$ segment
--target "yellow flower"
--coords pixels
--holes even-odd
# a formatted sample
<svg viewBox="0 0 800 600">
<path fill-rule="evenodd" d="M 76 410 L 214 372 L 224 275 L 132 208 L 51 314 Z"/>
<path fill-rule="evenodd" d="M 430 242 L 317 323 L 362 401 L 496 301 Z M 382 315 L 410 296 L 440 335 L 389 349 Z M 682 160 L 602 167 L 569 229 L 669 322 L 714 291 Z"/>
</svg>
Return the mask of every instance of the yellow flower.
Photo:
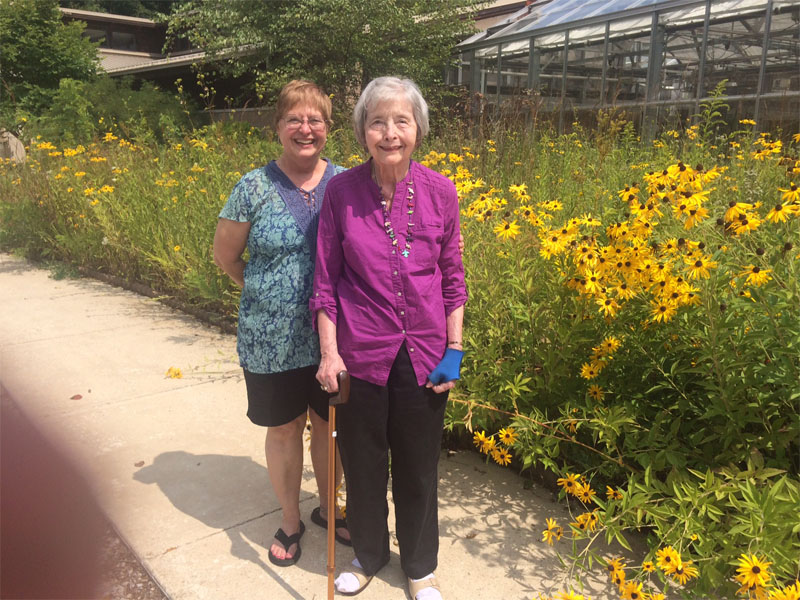
<svg viewBox="0 0 800 600">
<path fill-rule="evenodd" d="M 600 386 L 594 384 L 589 386 L 588 392 L 587 392 L 589 396 L 595 400 L 599 401 L 603 400 L 605 392 L 603 390 Z"/>
<path fill-rule="evenodd" d="M 651 314 L 651 320 L 654 322 L 668 322 L 674 317 L 677 308 L 675 304 L 667 300 L 660 301 L 651 302 L 652 309 Z"/>
<path fill-rule="evenodd" d="M 81 171 L 77 171 L 73 174 L 76 178 L 80 178 L 86 175 L 86 172 Z"/>
<path fill-rule="evenodd" d="M 620 590 L 622 600 L 641 600 L 644 598 L 642 590 L 643 582 L 635 582 L 631 581 L 626 583 Z"/>
<path fill-rule="evenodd" d="M 680 556 L 676 550 L 674 550 L 672 546 L 666 546 L 666 547 L 658 550 L 656 554 L 657 564 L 665 573 L 670 574 L 674 572 L 677 565 L 681 561 Z"/>
<path fill-rule="evenodd" d="M 792 182 L 787 189 L 779 188 L 779 191 L 783 193 L 780 199 L 785 202 L 800 202 L 800 188 L 796 184 Z"/>
<path fill-rule="evenodd" d="M 487 436 L 485 435 L 485 431 L 474 432 L 473 439 L 473 443 L 479 448 L 483 447 L 487 440 Z"/>
<path fill-rule="evenodd" d="M 692 565 L 692 561 L 679 561 L 672 574 L 673 578 L 684 586 L 689 579 L 698 577 L 698 569 Z"/>
<path fill-rule="evenodd" d="M 621 500 L 623 497 L 622 493 L 618 490 L 614 489 L 607 485 L 607 489 L 606 493 L 609 500 Z"/>
<path fill-rule="evenodd" d="M 701 277 L 705 279 L 709 279 L 710 275 L 709 269 L 717 267 L 717 262 L 710 259 L 710 258 L 704 256 L 700 256 L 696 258 L 687 257 L 683 260 L 689 267 L 689 279 L 696 279 Z"/>
<path fill-rule="evenodd" d="M 504 219 L 501 223 L 494 227 L 494 231 L 499 239 L 513 239 L 520 233 L 520 228 L 516 220 L 509 222 Z"/>
<path fill-rule="evenodd" d="M 762 269 L 758 266 L 752 265 L 748 265 L 738 276 L 747 276 L 745 283 L 745 285 L 752 285 L 759 287 L 771 279 L 769 273 L 773 270 L 769 269 Z"/>
<path fill-rule="evenodd" d="M 499 465 L 504 466 L 510 464 L 511 460 L 511 456 L 509 452 L 504 448 L 494 448 L 492 451 L 492 457 Z"/>
<path fill-rule="evenodd" d="M 181 250 L 181 246 L 179 245 L 175 245 L 173 248 L 174 252 L 179 252 Z"/>
<path fill-rule="evenodd" d="M 612 298 L 599 298 L 595 301 L 599 307 L 599 311 L 606 317 L 615 317 L 621 306 Z"/>
<path fill-rule="evenodd" d="M 613 583 L 621 574 L 621 578 L 624 582 L 624 574 L 625 564 L 621 558 L 616 558 L 611 560 L 605 565 L 605 569 L 610 579 Z"/>
<path fill-rule="evenodd" d="M 762 587 L 766 586 L 771 577 L 769 567 L 772 563 L 753 554 L 751 555 L 742 554 L 739 560 L 739 565 L 735 579 L 744 586 L 757 586 Z"/>
<path fill-rule="evenodd" d="M 644 572 L 651 573 L 655 571 L 655 566 L 653 562 L 651 561 L 645 561 L 642 565 L 642 569 Z"/>
<path fill-rule="evenodd" d="M 581 377 L 588 380 L 592 379 L 596 377 L 600 374 L 600 370 L 597 368 L 598 362 L 591 363 L 584 363 L 581 367 L 580 373 Z"/>
<path fill-rule="evenodd" d="M 557 480 L 557 484 L 562 487 L 563 487 L 566 492 L 574 495 L 578 485 L 580 485 L 578 479 L 578 475 L 572 474 L 567 474 L 565 478 L 560 478 Z"/>
<path fill-rule="evenodd" d="M 516 441 L 516 437 L 517 435 L 513 428 L 509 427 L 501 429 L 498 433 L 498 436 L 501 442 L 502 443 L 507 446 L 512 446 Z"/>
<path fill-rule="evenodd" d="M 587 504 L 591 502 L 596 493 L 587 482 L 584 484 L 580 484 L 576 487 L 575 496 L 579 498 L 583 502 Z"/>
<path fill-rule="evenodd" d="M 555 520 L 547 517 L 547 529 L 543 531 L 542 541 L 546 541 L 550 545 L 552 546 L 554 541 L 560 540 L 563 534 L 563 528 L 557 524 Z"/>
<path fill-rule="evenodd" d="M 167 371 L 165 376 L 171 378 L 175 379 L 179 379 L 183 377 L 183 375 L 181 369 L 176 367 L 170 367 Z"/>
<path fill-rule="evenodd" d="M 756 122 L 754 120 L 750 119 L 741 119 L 743 120 L 739 120 L 739 123 L 744 125 L 748 125 L 755 126 L 756 124 Z"/>
<path fill-rule="evenodd" d="M 558 596 L 557 600 L 590 600 L 584 597 L 584 595 L 574 592 L 574 590 L 570 590 L 569 592 L 560 592 L 556 595 Z"/>
<path fill-rule="evenodd" d="M 800 580 L 796 580 L 794 584 L 788 586 L 782 589 L 777 588 L 772 590 L 770 593 L 770 600 L 800 600 Z"/>
</svg>

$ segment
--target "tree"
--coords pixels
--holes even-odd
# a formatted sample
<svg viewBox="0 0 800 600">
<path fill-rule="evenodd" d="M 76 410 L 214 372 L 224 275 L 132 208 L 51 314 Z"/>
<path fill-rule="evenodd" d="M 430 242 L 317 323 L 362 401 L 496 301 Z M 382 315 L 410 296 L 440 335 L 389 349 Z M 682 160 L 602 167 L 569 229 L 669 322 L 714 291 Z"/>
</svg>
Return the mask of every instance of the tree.
<svg viewBox="0 0 800 600">
<path fill-rule="evenodd" d="M 65 8 L 71 8 L 75 9 L 124 15 L 159 20 L 161 15 L 170 13 L 185 0 L 59 0 L 59 5 Z"/>
<path fill-rule="evenodd" d="M 279 0 L 268 2 L 260 0 L 191 0 L 170 17 L 168 34 L 172 39 L 187 35 L 193 44 L 204 49 L 223 75 L 232 76 L 255 73 L 256 92 L 272 96 L 287 81 L 300 76 L 313 80 L 346 104 L 355 99 L 365 83 L 376 76 L 393 74 L 411 77 L 424 89 L 441 82 L 442 75 L 450 62 L 454 43 L 474 30 L 470 12 L 478 5 L 477 0 L 382 0 L 378 3 L 359 0 Z"/>
<path fill-rule="evenodd" d="M 96 77 L 98 63 L 96 45 L 81 35 L 84 25 L 80 23 L 63 24 L 56 0 L 0 0 L 0 91 L 0 118 L 9 119 L 16 105 L 22 105 L 31 112 L 38 114 L 48 103 L 64 78 L 86 81 Z"/>
</svg>

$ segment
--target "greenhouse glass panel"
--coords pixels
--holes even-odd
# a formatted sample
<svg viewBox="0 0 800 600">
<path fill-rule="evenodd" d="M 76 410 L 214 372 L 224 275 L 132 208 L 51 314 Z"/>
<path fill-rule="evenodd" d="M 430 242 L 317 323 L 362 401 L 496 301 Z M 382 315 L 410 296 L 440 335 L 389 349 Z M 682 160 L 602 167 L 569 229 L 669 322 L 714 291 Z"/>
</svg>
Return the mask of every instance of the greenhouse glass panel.
<svg viewBox="0 0 800 600">
<path fill-rule="evenodd" d="M 530 40 L 525 40 L 520 42 L 515 42 L 503 45 L 501 51 L 500 90 L 501 100 L 506 99 L 510 96 L 518 94 L 528 86 L 528 74 L 529 50 Z"/>
<path fill-rule="evenodd" d="M 586 32 L 570 30 L 569 36 L 570 42 L 567 60 L 567 84 L 566 95 L 576 108 L 585 109 L 600 108 L 602 101 L 603 74 L 605 43 L 605 26 L 601 26 L 599 36 L 594 32 L 590 35 L 585 35 Z M 578 41 L 573 42 L 573 33 L 580 34 Z"/>
<path fill-rule="evenodd" d="M 730 1 L 712 2 L 705 63 L 704 82 L 704 95 L 708 95 L 721 81 L 726 81 L 726 93 L 735 96 L 757 94 L 764 39 L 764 29 L 766 21 L 766 2 Z"/>
<path fill-rule="evenodd" d="M 660 76 L 657 92 L 654 99 L 658 101 L 669 101 L 688 106 L 693 105 L 698 95 L 699 71 L 704 32 L 705 4 L 689 10 L 678 10 L 659 13 L 659 26 L 663 31 L 663 52 L 661 57 Z"/>
<path fill-rule="evenodd" d="M 758 119 L 761 130 L 783 129 L 793 133 L 800 131 L 800 2 L 774 1 L 770 24 L 770 34 L 764 64 L 765 66 L 758 113 Z"/>
<path fill-rule="evenodd" d="M 645 102 L 647 92 L 647 79 L 649 60 L 652 16 L 638 18 L 610 22 L 606 95 L 606 104 L 621 105 Z M 641 27 L 643 22 L 647 22 L 647 27 Z"/>
<path fill-rule="evenodd" d="M 561 102 L 562 91 L 564 47 L 565 36 L 563 33 L 555 36 L 548 36 L 550 43 L 544 47 L 539 45 L 539 38 L 534 39 L 536 58 L 538 68 L 533 79 L 539 83 L 535 88 L 541 95 L 547 106 L 554 106 Z"/>
</svg>

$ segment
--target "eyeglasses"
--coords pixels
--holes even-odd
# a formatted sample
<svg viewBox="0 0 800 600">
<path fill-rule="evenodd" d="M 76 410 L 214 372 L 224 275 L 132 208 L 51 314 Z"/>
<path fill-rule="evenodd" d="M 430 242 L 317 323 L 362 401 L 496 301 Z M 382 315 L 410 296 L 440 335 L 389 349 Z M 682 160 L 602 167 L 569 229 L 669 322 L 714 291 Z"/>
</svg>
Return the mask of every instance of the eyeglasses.
<svg viewBox="0 0 800 600">
<path fill-rule="evenodd" d="M 286 127 L 289 130 L 296 130 L 302 127 L 303 123 L 307 123 L 310 129 L 314 131 L 321 131 L 326 128 L 327 124 L 324 120 L 317 118 L 300 119 L 299 117 L 289 117 L 283 119 Z"/>
</svg>

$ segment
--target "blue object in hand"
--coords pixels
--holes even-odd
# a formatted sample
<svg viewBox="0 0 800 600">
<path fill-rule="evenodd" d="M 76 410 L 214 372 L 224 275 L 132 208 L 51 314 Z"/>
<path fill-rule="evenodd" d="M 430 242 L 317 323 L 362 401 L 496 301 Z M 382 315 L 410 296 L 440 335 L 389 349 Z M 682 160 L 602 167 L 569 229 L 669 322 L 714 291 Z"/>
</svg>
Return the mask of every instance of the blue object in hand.
<svg viewBox="0 0 800 600">
<path fill-rule="evenodd" d="M 460 379 L 460 368 L 464 352 L 451 348 L 447 348 L 443 358 L 433 371 L 429 376 L 429 380 L 435 385 L 454 380 Z"/>
</svg>

